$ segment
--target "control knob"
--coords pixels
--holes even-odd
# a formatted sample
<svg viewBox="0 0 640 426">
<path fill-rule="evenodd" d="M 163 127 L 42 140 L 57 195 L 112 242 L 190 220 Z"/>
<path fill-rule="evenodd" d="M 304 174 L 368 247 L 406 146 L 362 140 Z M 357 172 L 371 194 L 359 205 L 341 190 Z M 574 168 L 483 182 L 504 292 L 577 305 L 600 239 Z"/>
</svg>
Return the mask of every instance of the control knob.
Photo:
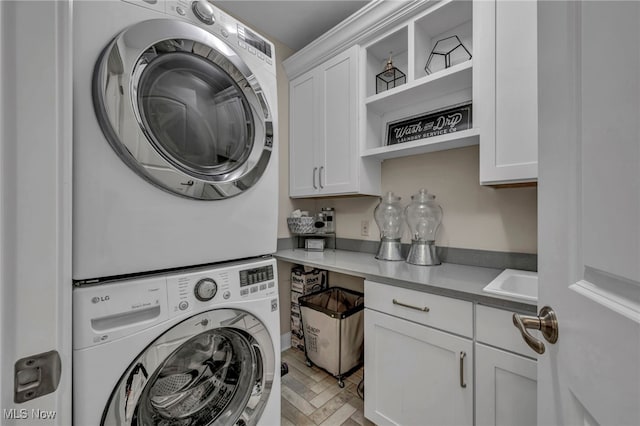
<svg viewBox="0 0 640 426">
<path fill-rule="evenodd" d="M 214 14 L 214 7 L 206 0 L 197 0 L 192 3 L 192 9 L 196 17 L 202 22 L 208 25 L 212 25 L 215 21 Z"/>
<path fill-rule="evenodd" d="M 217 292 L 217 284 L 213 279 L 209 278 L 203 278 L 197 282 L 194 288 L 195 297 L 200 301 L 204 302 L 209 301 L 213 299 Z"/>
</svg>

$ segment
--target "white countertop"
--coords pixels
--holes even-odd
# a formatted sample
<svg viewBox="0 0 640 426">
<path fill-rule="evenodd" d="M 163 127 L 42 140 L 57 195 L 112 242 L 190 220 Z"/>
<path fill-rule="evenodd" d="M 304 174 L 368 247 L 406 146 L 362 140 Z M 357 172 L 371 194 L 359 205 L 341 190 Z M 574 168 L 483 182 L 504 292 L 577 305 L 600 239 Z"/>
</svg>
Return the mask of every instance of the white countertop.
<svg viewBox="0 0 640 426">
<path fill-rule="evenodd" d="M 283 261 L 311 266 L 400 287 L 474 301 L 490 305 L 528 311 L 535 311 L 535 305 L 523 303 L 506 297 L 502 297 L 484 292 L 483 288 L 498 276 L 502 271 L 501 269 L 487 268 L 447 263 L 436 266 L 424 266 L 410 265 L 403 261 L 383 261 L 375 259 L 374 254 L 341 250 L 332 250 L 328 249 L 322 252 L 309 252 L 301 249 L 279 251 L 274 254 L 276 258 Z"/>
</svg>

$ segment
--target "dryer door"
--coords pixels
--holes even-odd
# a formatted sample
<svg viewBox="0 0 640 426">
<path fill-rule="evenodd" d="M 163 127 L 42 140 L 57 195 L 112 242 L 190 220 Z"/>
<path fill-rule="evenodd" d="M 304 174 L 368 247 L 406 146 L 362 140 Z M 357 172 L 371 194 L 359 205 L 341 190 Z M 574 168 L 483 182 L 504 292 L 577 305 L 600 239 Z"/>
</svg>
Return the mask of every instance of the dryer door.
<svg viewBox="0 0 640 426">
<path fill-rule="evenodd" d="M 253 186 L 260 178 L 269 163 L 273 141 L 273 126 L 270 110 L 257 78 L 230 46 L 210 32 L 186 22 L 162 19 L 141 22 L 126 29 L 107 46 L 95 67 L 93 94 L 96 114 L 106 138 L 117 153 L 135 172 L 157 186 L 172 193 L 192 198 L 208 200 L 226 198 L 239 194 Z"/>
<path fill-rule="evenodd" d="M 149 345 L 131 364 L 119 381 L 111 396 L 103 414 L 101 425 L 168 425 L 193 426 L 216 425 L 256 425 L 269 397 L 275 370 L 275 355 L 271 337 L 262 323 L 248 312 L 231 309 L 220 309 L 190 317 L 173 327 Z"/>
</svg>

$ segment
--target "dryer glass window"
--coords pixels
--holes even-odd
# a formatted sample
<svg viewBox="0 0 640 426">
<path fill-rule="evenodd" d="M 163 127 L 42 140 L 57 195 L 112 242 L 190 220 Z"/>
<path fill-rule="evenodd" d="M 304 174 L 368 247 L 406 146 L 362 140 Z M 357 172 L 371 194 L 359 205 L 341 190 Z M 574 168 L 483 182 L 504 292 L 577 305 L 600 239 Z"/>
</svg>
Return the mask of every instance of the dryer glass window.
<svg viewBox="0 0 640 426">
<path fill-rule="evenodd" d="M 247 403 L 257 379 L 262 373 L 262 369 L 255 366 L 261 364 L 261 358 L 255 354 L 249 336 L 242 331 L 230 328 L 219 328 L 199 334 L 181 345 L 159 366 L 146 383 L 134 415 L 132 424 L 147 425 L 189 425 L 230 424 Z"/>
<path fill-rule="evenodd" d="M 141 118 L 153 144 L 158 152 L 176 167 L 187 173 L 205 177 L 223 175 L 236 169 L 244 163 L 252 150 L 254 138 L 254 124 L 250 106 L 242 90 L 230 75 L 217 64 L 193 53 L 174 51 L 157 56 L 146 66 L 140 78 L 137 94 L 137 100 Z"/>
</svg>

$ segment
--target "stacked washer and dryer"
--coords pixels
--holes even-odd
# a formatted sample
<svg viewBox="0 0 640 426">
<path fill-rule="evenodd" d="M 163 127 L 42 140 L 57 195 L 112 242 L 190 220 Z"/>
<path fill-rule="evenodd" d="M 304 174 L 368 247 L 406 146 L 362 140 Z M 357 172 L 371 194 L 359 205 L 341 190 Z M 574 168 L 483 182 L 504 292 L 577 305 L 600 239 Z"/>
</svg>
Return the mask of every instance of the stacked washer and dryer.
<svg viewBox="0 0 640 426">
<path fill-rule="evenodd" d="M 268 254 L 276 251 L 277 227 L 276 74 L 273 44 L 204 0 L 130 0 L 75 2 L 73 11 L 74 41 L 74 190 L 73 245 L 74 310 L 73 403 L 75 425 L 274 425 L 280 422 L 280 372 L 278 291 L 276 263 Z"/>
</svg>

